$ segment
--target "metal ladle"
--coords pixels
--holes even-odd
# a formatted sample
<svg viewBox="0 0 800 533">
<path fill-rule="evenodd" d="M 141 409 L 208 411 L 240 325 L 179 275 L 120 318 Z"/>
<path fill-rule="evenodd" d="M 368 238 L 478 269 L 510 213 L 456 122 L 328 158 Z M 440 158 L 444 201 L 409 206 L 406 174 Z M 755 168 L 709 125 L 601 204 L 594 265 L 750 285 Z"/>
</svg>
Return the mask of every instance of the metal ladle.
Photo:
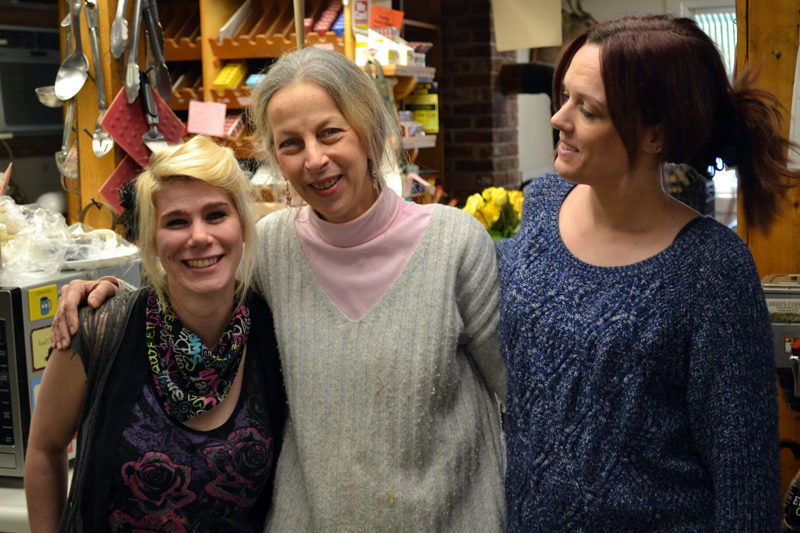
<svg viewBox="0 0 800 533">
<path fill-rule="evenodd" d="M 55 84 L 55 93 L 58 98 L 65 101 L 70 99 L 77 94 L 85 82 L 88 75 L 89 63 L 87 58 L 82 50 L 80 26 L 80 13 L 82 0 L 72 0 L 71 7 L 72 29 L 72 34 L 75 41 L 75 51 L 64 60 L 57 73 Z"/>
</svg>

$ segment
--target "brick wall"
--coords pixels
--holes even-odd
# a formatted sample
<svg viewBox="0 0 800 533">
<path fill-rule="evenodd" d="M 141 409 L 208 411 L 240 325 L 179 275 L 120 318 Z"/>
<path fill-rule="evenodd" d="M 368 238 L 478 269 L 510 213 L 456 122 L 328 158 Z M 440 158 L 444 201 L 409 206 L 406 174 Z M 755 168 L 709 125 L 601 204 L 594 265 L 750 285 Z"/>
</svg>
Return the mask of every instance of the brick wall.
<svg viewBox="0 0 800 533">
<path fill-rule="evenodd" d="M 448 193 L 462 203 L 468 195 L 489 186 L 516 187 L 520 180 L 517 135 L 517 97 L 502 94 L 498 77 L 501 65 L 516 62 L 516 52 L 500 53 L 496 50 L 490 0 L 441 0 L 443 45 L 442 68 L 439 75 L 440 121 L 444 137 L 445 165 L 445 187 Z"/>
</svg>

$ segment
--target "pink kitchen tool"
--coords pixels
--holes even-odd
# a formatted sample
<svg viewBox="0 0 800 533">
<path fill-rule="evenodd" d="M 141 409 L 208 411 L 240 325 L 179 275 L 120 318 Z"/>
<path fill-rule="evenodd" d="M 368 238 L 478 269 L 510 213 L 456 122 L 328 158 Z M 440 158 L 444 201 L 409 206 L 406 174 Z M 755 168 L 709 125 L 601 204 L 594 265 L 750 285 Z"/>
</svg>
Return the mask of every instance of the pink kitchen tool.
<svg viewBox="0 0 800 533">
<path fill-rule="evenodd" d="M 101 122 L 101 126 L 106 129 L 115 141 L 139 166 L 144 167 L 148 164 L 151 151 L 143 143 L 142 136 L 149 129 L 139 97 L 132 103 L 127 102 L 126 94 L 123 87 L 117 94 Z M 186 129 L 184 124 L 167 105 L 159 95 L 154 93 L 159 118 L 157 128 L 163 135 L 168 144 L 174 144 L 179 142 L 185 134 Z"/>
<path fill-rule="evenodd" d="M 140 167 L 132 157 L 126 156 L 112 173 L 100 189 L 99 192 L 112 207 L 119 216 L 123 211 L 120 200 L 119 191 L 122 186 L 135 178 L 142 171 L 142 167 Z"/>
</svg>

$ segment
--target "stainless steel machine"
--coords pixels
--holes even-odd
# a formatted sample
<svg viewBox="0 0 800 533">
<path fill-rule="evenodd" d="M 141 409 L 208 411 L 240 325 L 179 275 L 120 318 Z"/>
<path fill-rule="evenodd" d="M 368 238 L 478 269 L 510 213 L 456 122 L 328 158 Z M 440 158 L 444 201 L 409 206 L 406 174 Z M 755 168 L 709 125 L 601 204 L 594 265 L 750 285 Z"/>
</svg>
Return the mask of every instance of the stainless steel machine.
<svg viewBox="0 0 800 533">
<path fill-rule="evenodd" d="M 114 266 L 94 270 L 66 271 L 27 282 L 23 285 L 0 287 L 0 476 L 23 477 L 24 457 L 31 414 L 46 363 L 46 359 L 50 345 L 50 326 L 58 305 L 58 298 L 61 286 L 74 279 L 92 279 L 111 274 L 137 287 L 140 283 L 140 264 L 137 260 Z"/>
<path fill-rule="evenodd" d="M 763 280 L 762 286 L 764 291 L 772 323 L 773 337 L 773 343 L 776 367 L 783 396 L 790 408 L 800 411 L 800 356 L 793 354 L 792 347 L 800 338 L 800 274 L 771 275 Z"/>
</svg>

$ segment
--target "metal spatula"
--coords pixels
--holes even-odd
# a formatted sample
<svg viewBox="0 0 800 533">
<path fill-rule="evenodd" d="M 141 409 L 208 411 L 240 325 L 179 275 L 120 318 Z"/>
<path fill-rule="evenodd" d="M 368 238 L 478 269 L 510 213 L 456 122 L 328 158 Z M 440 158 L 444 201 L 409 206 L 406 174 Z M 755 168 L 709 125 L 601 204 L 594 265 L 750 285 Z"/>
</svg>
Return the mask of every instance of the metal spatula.
<svg viewBox="0 0 800 533">
<path fill-rule="evenodd" d="M 149 127 L 148 131 L 143 134 L 142 141 L 149 150 L 154 153 L 165 148 L 167 144 L 165 139 L 161 132 L 157 129 L 158 121 L 158 114 L 157 107 L 152 87 L 145 73 L 140 73 L 141 78 L 140 81 L 141 92 L 140 96 L 146 121 Z"/>
</svg>

